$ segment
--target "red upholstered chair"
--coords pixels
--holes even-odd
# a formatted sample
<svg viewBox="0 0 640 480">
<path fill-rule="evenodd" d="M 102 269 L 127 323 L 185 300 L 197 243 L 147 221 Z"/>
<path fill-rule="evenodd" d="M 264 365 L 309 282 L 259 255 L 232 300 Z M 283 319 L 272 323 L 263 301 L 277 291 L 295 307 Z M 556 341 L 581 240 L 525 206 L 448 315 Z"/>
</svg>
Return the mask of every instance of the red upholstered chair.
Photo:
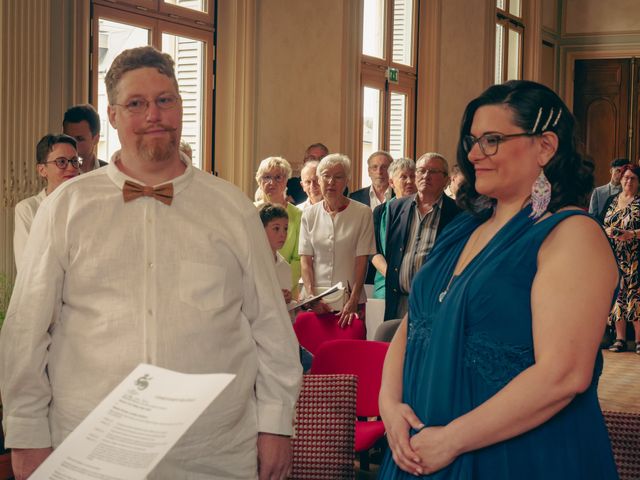
<svg viewBox="0 0 640 480">
<path fill-rule="evenodd" d="M 368 452 L 384 435 L 385 429 L 381 420 L 368 421 L 367 418 L 379 416 L 378 398 L 381 384 L 382 368 L 389 344 L 385 342 L 381 342 L 361 340 L 336 340 L 323 343 L 315 354 L 311 369 L 311 374 L 352 374 L 358 376 L 358 388 L 356 408 L 356 413 L 359 419 L 356 423 L 355 450 L 360 453 L 361 468 L 368 469 Z"/>
<path fill-rule="evenodd" d="M 353 375 L 304 375 L 301 390 L 296 407 L 295 435 L 292 440 L 293 458 L 290 480 L 328 479 L 335 480 L 353 480 L 355 476 L 354 465 L 354 438 L 356 415 L 356 404 L 357 378 Z"/>
<path fill-rule="evenodd" d="M 359 318 L 354 320 L 351 325 L 345 328 L 341 328 L 337 323 L 337 317 L 333 313 L 318 315 L 312 312 L 302 312 L 297 316 L 293 327 L 300 345 L 310 352 L 315 355 L 320 345 L 328 340 L 345 339 L 360 339 L 364 340 L 366 337 L 366 331 L 365 322 Z"/>
</svg>

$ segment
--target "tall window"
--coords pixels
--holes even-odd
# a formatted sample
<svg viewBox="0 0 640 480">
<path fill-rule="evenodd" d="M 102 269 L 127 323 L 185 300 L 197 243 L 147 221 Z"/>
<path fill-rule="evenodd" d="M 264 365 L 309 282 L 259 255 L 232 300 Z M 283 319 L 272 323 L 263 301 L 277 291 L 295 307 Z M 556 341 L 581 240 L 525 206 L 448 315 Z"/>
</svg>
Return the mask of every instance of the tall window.
<svg viewBox="0 0 640 480">
<path fill-rule="evenodd" d="M 366 161 L 370 154 L 378 150 L 388 150 L 394 158 L 414 155 L 415 94 L 416 86 L 416 33 L 417 4 L 416 0 L 364 0 L 361 82 L 360 169 L 362 186 L 371 184 L 367 172 Z"/>
<path fill-rule="evenodd" d="M 213 104 L 213 70 L 214 54 L 213 31 L 214 0 L 122 0 L 116 5 L 106 0 L 93 0 L 92 37 L 92 102 L 97 106 L 101 119 L 101 138 L 98 148 L 98 158 L 109 160 L 111 156 L 120 146 L 116 131 L 109 124 L 107 114 L 107 98 L 104 78 L 115 57 L 125 49 L 147 45 L 151 45 L 171 55 L 175 62 L 176 74 L 183 102 L 183 122 L 182 139 L 191 146 L 193 165 L 208 171 L 212 170 Z"/>
<path fill-rule="evenodd" d="M 523 2 L 526 0 L 496 0 L 496 33 L 495 56 L 495 84 L 502 83 L 508 80 L 518 79 L 522 79 L 523 60 L 522 62 L 523 43 L 525 23 L 523 17 Z"/>
</svg>

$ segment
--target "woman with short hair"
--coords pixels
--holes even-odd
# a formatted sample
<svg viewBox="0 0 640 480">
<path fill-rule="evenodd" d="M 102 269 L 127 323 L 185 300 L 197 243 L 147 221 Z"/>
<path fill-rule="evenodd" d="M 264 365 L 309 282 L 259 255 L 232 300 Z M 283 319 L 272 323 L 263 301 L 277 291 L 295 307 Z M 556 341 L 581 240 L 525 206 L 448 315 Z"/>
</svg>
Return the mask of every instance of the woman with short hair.
<svg viewBox="0 0 640 480">
<path fill-rule="evenodd" d="M 281 205 L 286 208 L 289 220 L 287 238 L 284 245 L 278 252 L 291 267 L 291 290 L 293 298 L 297 298 L 300 275 L 300 258 L 298 254 L 298 249 L 301 215 L 301 211 L 292 204 L 288 203 L 286 199 L 286 184 L 291 175 L 292 170 L 288 161 L 281 157 L 269 157 L 261 161 L 255 177 L 258 185 L 259 200 L 254 203 L 258 206 L 263 202 Z"/>
<path fill-rule="evenodd" d="M 309 207 L 303 212 L 301 226 L 299 252 L 302 264 L 302 277 L 306 296 L 312 296 L 320 290 L 340 282 L 350 290 L 344 304 L 336 314 L 335 319 L 341 326 L 346 327 L 359 319 L 359 307 L 365 303 L 366 297 L 363 287 L 369 256 L 375 252 L 371 211 L 367 206 L 351 200 L 343 194 L 351 173 L 351 162 L 347 156 L 340 154 L 332 154 L 323 158 L 317 168 L 317 172 L 323 197 L 322 201 Z M 325 302 L 319 301 L 313 307 L 315 314 L 327 314 L 332 312 L 332 308 Z"/>
</svg>

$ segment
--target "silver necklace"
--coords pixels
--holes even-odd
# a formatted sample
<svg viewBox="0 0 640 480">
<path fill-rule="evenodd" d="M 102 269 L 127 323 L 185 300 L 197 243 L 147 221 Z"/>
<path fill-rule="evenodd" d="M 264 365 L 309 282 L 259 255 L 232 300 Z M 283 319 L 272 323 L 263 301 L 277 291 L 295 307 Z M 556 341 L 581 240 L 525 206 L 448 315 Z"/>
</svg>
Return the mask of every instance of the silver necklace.
<svg viewBox="0 0 640 480">
<path fill-rule="evenodd" d="M 456 269 L 454 265 L 454 270 L 445 288 L 438 296 L 439 303 L 443 302 L 452 284 L 454 279 L 459 276 L 466 268 L 468 265 L 468 263 L 464 263 L 470 258 L 470 256 L 481 235 L 479 232 L 471 244 L 469 250 L 466 252 L 464 257 L 459 260 L 463 260 L 458 264 L 464 266 L 460 273 L 460 274 L 456 275 L 455 272 Z M 478 232 L 477 229 L 474 233 Z"/>
</svg>

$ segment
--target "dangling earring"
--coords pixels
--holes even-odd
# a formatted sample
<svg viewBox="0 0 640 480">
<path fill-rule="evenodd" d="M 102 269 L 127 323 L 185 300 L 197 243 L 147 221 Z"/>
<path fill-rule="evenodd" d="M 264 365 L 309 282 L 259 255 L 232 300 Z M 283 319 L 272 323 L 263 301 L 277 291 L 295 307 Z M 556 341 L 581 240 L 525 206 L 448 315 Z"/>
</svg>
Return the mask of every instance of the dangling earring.
<svg viewBox="0 0 640 480">
<path fill-rule="evenodd" d="M 542 168 L 541 172 L 532 185 L 531 201 L 532 207 L 532 212 L 529 217 L 535 220 L 541 217 L 546 211 L 551 198 L 551 185 L 544 173 Z"/>
</svg>

